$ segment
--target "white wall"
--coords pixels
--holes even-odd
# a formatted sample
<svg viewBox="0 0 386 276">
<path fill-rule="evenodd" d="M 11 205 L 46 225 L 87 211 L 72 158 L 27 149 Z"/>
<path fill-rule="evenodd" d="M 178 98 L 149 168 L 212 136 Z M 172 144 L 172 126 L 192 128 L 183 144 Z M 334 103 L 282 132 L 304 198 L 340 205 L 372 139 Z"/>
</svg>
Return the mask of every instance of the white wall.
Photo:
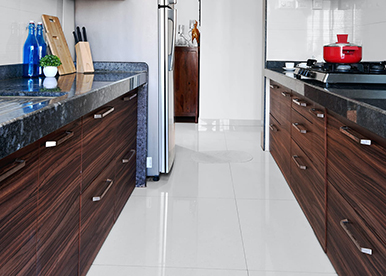
<svg viewBox="0 0 386 276">
<path fill-rule="evenodd" d="M 23 47 L 25 41 L 28 34 L 27 27 L 30 20 L 34 20 L 36 23 L 41 21 L 41 15 L 44 14 L 53 15 L 58 17 L 61 23 L 66 36 L 67 41 L 72 54 L 74 53 L 74 44 L 72 40 L 72 33 L 74 26 L 74 0 L 0 0 L 0 37 L 2 38 L 0 41 L 0 65 L 13 64 L 18 64 L 22 63 Z"/>
<path fill-rule="evenodd" d="M 202 0 L 201 52 L 200 91 L 200 119 L 209 119 L 262 120 L 261 115 L 263 86 L 262 85 L 263 52 L 264 46 L 263 0 L 246 0 L 242 1 L 226 0 L 216 1 Z"/>
<path fill-rule="evenodd" d="M 385 49 L 386 39 L 386 0 L 342 0 L 338 1 L 334 0 L 267 0 L 267 29 L 268 33 L 267 50 L 267 60 L 305 60 L 314 56 L 318 61 L 323 61 L 323 46 L 332 43 L 336 41 L 336 34 L 341 33 L 348 33 L 350 42 L 363 46 L 363 61 L 380 60 L 386 60 L 386 53 Z M 315 3 L 320 3 L 320 5 L 315 5 Z"/>
</svg>

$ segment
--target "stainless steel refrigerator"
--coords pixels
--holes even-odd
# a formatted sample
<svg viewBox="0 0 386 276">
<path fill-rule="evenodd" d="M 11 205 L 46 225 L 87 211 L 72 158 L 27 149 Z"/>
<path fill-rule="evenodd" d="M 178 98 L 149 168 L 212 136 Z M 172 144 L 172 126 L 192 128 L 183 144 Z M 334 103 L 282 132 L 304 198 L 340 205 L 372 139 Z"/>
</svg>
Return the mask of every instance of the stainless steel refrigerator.
<svg viewBox="0 0 386 276">
<path fill-rule="evenodd" d="M 93 59 L 97 61 L 116 61 L 145 62 L 149 65 L 148 94 L 148 135 L 147 154 L 148 158 L 147 175 L 157 177 L 162 173 L 168 173 L 172 166 L 175 154 L 174 134 L 173 75 L 174 47 L 177 19 L 175 10 L 176 0 L 153 0 L 131 1 L 75 1 L 76 15 L 76 24 L 82 26 L 90 26 L 87 30 L 92 49 Z"/>
<path fill-rule="evenodd" d="M 158 11 L 158 20 L 159 56 L 158 80 L 159 102 L 159 167 L 160 173 L 169 173 L 173 164 L 175 156 L 175 133 L 174 110 L 174 61 L 177 21 L 177 11 L 174 7 L 178 0 L 159 0 Z"/>
</svg>

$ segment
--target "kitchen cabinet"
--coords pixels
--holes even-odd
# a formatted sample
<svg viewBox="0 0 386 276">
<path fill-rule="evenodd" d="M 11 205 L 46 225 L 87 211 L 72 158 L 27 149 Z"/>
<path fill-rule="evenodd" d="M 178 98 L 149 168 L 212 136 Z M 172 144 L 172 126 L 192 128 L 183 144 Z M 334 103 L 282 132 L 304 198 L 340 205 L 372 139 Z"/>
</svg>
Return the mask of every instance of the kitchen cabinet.
<svg viewBox="0 0 386 276">
<path fill-rule="evenodd" d="M 82 127 L 80 119 L 60 129 L 42 139 L 40 145 L 39 180 L 38 220 L 37 241 L 37 275 L 78 275 L 79 227 L 79 214 L 81 174 L 81 135 Z"/>
<path fill-rule="evenodd" d="M 174 81 L 174 101 L 175 121 L 187 121 L 192 120 L 196 123 L 198 122 L 199 110 L 199 47 L 175 47 L 175 58 Z"/>
<path fill-rule="evenodd" d="M 326 219 L 325 206 L 326 202 L 325 187 L 325 132 L 324 127 L 325 123 L 325 110 L 311 101 L 293 91 L 292 99 L 291 118 L 291 137 L 292 141 L 291 150 L 291 178 L 289 184 L 322 247 L 326 250 Z"/>
<path fill-rule="evenodd" d="M 116 100 L 119 108 L 117 115 L 119 121 L 118 125 L 120 126 L 117 130 L 117 148 L 116 169 L 116 188 L 115 211 L 115 219 L 117 218 L 125 205 L 135 187 L 136 179 L 136 149 L 137 123 L 137 107 L 138 91 L 136 90 Z"/>
<path fill-rule="evenodd" d="M 130 196 L 136 183 L 137 115 L 137 102 L 138 90 L 133 90 L 86 115 L 42 138 L 36 142 L 0 160 L 0 207 L 2 211 L 0 215 L 0 275 L 80 275 L 85 275 L 122 209 Z"/>
<path fill-rule="evenodd" d="M 329 185 L 328 227 L 328 254 L 337 271 L 342 275 L 385 275 L 386 239 L 386 140 L 360 127 L 356 124 L 340 116 L 330 112 L 328 117 L 327 138 L 328 149 L 327 154 L 327 169 Z M 355 237 L 356 242 L 361 246 L 372 249 L 372 255 L 362 253 L 353 243 L 352 237 Z M 344 226 L 350 230 L 342 232 L 343 226 L 339 222 L 345 219 L 349 220 Z"/>
<path fill-rule="evenodd" d="M 289 120 L 291 112 L 291 90 L 275 82 L 271 81 L 270 86 L 270 149 L 271 153 L 287 181 L 287 183 L 290 179 L 290 120 Z"/>
<path fill-rule="evenodd" d="M 80 275 L 86 275 L 86 274 L 114 223 L 114 191 L 116 186 L 114 169 L 115 163 L 112 162 L 99 174 L 83 193 L 81 197 L 81 219 L 80 242 Z"/>
<path fill-rule="evenodd" d="M 36 269 L 36 241 L 38 186 L 38 143 L 34 143 L 0 160 L 0 253 L 0 275 L 35 275 Z"/>
<path fill-rule="evenodd" d="M 103 169 L 110 163 L 111 163 L 115 156 L 116 140 L 115 131 L 119 127 L 115 116 L 116 110 L 116 103 L 113 101 L 88 114 L 83 117 L 82 161 L 82 172 L 83 176 L 82 187 L 82 193 L 86 189 Z"/>
</svg>

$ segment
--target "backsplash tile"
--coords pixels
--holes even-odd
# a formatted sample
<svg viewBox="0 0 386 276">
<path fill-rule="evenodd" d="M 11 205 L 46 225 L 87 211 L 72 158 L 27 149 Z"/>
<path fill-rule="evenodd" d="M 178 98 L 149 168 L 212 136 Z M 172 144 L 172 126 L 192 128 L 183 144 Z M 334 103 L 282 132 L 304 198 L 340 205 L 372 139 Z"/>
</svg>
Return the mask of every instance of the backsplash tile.
<svg viewBox="0 0 386 276">
<path fill-rule="evenodd" d="M 332 43 L 336 41 L 336 34 L 343 33 L 349 34 L 349 42 L 363 46 L 363 61 L 378 60 L 386 60 L 386 52 L 383 48 L 386 43 L 386 35 L 384 35 L 386 27 L 386 1 L 382 0 L 342 0 L 338 1 L 328 0 L 320 1 L 324 4 L 321 10 L 313 6 L 313 2 L 304 0 L 267 0 L 267 60 L 305 60 L 309 58 L 315 58 L 320 61 L 323 61 L 323 46 Z"/>
</svg>

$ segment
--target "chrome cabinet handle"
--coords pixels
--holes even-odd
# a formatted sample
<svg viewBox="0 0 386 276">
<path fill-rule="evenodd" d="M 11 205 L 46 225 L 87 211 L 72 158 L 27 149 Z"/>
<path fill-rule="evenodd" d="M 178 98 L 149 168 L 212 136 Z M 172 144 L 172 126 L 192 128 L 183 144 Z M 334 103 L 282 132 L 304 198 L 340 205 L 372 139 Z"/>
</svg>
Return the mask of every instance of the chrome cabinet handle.
<svg viewBox="0 0 386 276">
<path fill-rule="evenodd" d="M 281 92 L 281 95 L 285 97 L 289 97 L 290 95 L 290 93 L 288 92 Z"/>
<path fill-rule="evenodd" d="M 277 85 L 272 85 L 271 83 L 270 88 L 273 89 L 278 89 L 281 87 Z"/>
<path fill-rule="evenodd" d="M 131 155 L 129 158 L 123 158 L 122 161 L 123 164 L 129 163 L 129 162 L 134 156 L 136 152 L 133 148 L 131 151 L 130 149 Z"/>
<path fill-rule="evenodd" d="M 311 108 L 309 111 L 310 113 L 319 118 L 324 118 L 325 116 L 324 112 L 322 110 L 314 109 L 316 108 Z"/>
<path fill-rule="evenodd" d="M 100 119 L 104 118 L 115 110 L 114 107 L 107 107 L 103 109 L 98 113 L 94 114 L 94 119 Z"/>
<path fill-rule="evenodd" d="M 292 102 L 300 106 L 305 107 L 307 106 L 307 102 L 301 100 L 297 98 L 295 98 L 291 101 L 294 101 Z"/>
<path fill-rule="evenodd" d="M 102 200 L 103 198 L 107 193 L 112 186 L 114 182 L 112 181 L 114 180 L 108 179 L 107 178 L 106 183 L 110 183 L 103 193 L 101 194 L 103 195 L 98 196 L 94 196 L 92 199 L 92 201 L 96 202 Z"/>
<path fill-rule="evenodd" d="M 358 143 L 362 145 L 366 145 L 370 146 L 372 142 L 370 139 L 365 138 L 361 138 L 359 137 L 363 135 L 361 135 L 347 126 L 344 126 L 340 127 L 340 132 L 341 132 L 348 137 Z"/>
<path fill-rule="evenodd" d="M 128 95 L 128 97 L 124 97 L 123 100 L 124 101 L 130 101 L 135 98 L 137 97 L 137 93 L 129 97 Z"/>
<path fill-rule="evenodd" d="M 270 124 L 269 126 L 270 130 L 272 130 L 274 132 L 278 132 L 278 131 L 277 127 L 273 124 Z"/>
<path fill-rule="evenodd" d="M 299 156 L 295 155 L 294 156 L 293 154 L 292 159 L 298 168 L 302 170 L 306 170 L 307 168 L 307 166 L 305 165 L 300 164 L 298 161 Z"/>
<path fill-rule="evenodd" d="M 357 247 L 360 252 L 365 254 L 372 255 L 372 249 L 364 247 L 361 246 L 349 229 L 347 225 L 350 223 L 348 219 L 344 219 L 340 221 L 340 224 L 343 229 L 352 241 L 356 247 Z"/>
<path fill-rule="evenodd" d="M 68 140 L 74 136 L 74 133 L 71 131 L 67 131 L 61 135 L 57 140 L 50 141 L 46 141 L 45 146 L 46 148 L 50 147 L 54 147 L 58 146 Z"/>
<path fill-rule="evenodd" d="M 307 133 L 307 131 L 301 124 L 297 123 L 292 123 L 292 126 L 299 132 L 303 134 Z"/>
<path fill-rule="evenodd" d="M 0 182 L 1 182 L 7 178 L 14 174 L 20 170 L 25 167 L 26 163 L 26 161 L 24 160 L 17 159 L 7 168 L 5 168 L 5 169 L 0 176 Z"/>
</svg>

